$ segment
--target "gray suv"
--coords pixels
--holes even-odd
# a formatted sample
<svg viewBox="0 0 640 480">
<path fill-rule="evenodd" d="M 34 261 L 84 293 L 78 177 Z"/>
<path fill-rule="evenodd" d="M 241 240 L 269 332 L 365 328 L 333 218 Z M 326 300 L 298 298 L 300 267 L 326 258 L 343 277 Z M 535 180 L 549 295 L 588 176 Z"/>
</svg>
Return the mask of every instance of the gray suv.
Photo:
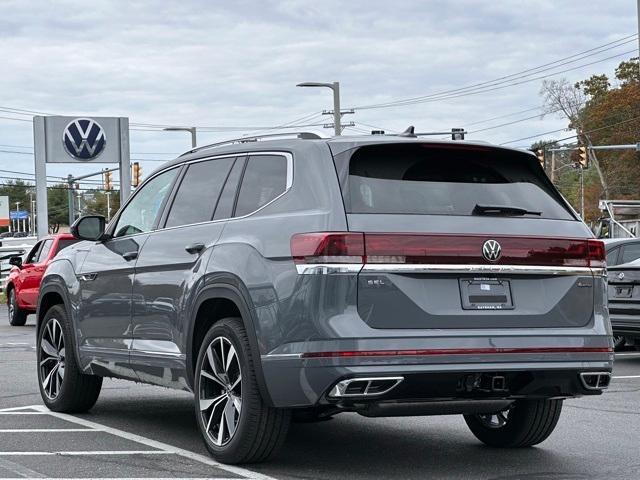
<svg viewBox="0 0 640 480">
<path fill-rule="evenodd" d="M 606 301 L 605 250 L 545 176 L 535 156 L 523 151 L 463 141 L 428 141 L 410 134 L 326 138 L 306 133 L 293 136 L 243 139 L 194 149 L 160 168 L 141 185 L 107 226 L 101 216 L 80 217 L 71 230 L 82 242 L 64 250 L 49 266 L 42 281 L 37 317 L 39 381 L 43 400 L 52 411 L 79 412 L 91 408 L 98 398 L 103 377 L 116 377 L 194 392 L 197 423 L 207 447 L 216 460 L 227 463 L 257 462 L 269 458 L 283 442 L 291 420 L 318 421 L 342 412 L 355 412 L 367 417 L 461 414 L 476 438 L 493 447 L 527 447 L 546 440 L 556 426 L 564 398 L 599 394 L 608 386 L 614 357 Z"/>
</svg>

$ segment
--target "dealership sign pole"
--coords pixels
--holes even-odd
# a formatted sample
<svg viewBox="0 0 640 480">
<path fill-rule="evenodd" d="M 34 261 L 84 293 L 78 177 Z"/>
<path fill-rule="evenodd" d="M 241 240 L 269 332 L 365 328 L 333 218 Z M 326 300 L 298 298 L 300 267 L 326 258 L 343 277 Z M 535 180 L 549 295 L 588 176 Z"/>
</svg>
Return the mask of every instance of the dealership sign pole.
<svg viewBox="0 0 640 480">
<path fill-rule="evenodd" d="M 115 163 L 119 165 L 120 173 L 120 197 L 122 205 L 130 194 L 131 184 L 129 141 L 129 125 L 127 117 L 81 117 L 59 116 L 34 116 L 34 145 L 36 188 L 37 230 L 39 238 L 48 234 L 48 216 L 46 163 Z"/>
</svg>

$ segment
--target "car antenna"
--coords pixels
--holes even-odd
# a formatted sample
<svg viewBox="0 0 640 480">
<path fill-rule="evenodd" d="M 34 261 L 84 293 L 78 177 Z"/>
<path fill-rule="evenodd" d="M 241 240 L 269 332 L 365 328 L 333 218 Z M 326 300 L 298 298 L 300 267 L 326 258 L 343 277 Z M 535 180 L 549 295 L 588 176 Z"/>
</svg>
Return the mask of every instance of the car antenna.
<svg viewBox="0 0 640 480">
<path fill-rule="evenodd" d="M 415 127 L 412 125 L 406 129 L 406 130 L 399 134 L 398 135 L 398 136 L 409 137 L 417 137 L 417 135 L 415 133 Z"/>
</svg>

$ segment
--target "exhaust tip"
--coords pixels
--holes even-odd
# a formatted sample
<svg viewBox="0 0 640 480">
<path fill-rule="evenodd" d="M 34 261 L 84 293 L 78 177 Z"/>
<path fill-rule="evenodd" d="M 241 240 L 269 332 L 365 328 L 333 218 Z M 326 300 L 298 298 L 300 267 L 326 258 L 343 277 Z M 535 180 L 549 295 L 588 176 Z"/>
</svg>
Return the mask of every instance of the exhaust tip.
<svg viewBox="0 0 640 480">
<path fill-rule="evenodd" d="M 609 387 L 612 373 L 608 372 L 581 372 L 579 376 L 583 386 L 588 390 L 603 390 Z"/>
<path fill-rule="evenodd" d="M 378 396 L 387 393 L 393 389 L 403 381 L 405 377 L 400 376 L 396 377 L 379 377 L 355 378 L 339 381 L 330 391 L 328 396 L 333 398 L 356 397 L 363 397 Z"/>
</svg>

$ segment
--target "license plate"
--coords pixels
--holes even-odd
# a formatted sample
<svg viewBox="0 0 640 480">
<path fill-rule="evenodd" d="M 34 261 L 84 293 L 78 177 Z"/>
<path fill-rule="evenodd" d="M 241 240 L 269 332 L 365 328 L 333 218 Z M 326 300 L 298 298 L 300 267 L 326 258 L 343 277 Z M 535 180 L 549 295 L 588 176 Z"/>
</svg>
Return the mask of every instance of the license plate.
<svg viewBox="0 0 640 480">
<path fill-rule="evenodd" d="M 618 298 L 631 298 L 633 290 L 633 287 L 629 286 L 630 287 L 615 287 L 615 297 Z"/>
<path fill-rule="evenodd" d="M 460 279 L 460 287 L 462 304 L 462 308 L 466 310 L 506 310 L 515 308 L 512 299 L 510 287 L 510 282 L 506 280 L 491 278 L 475 278 L 473 279 Z"/>
</svg>

